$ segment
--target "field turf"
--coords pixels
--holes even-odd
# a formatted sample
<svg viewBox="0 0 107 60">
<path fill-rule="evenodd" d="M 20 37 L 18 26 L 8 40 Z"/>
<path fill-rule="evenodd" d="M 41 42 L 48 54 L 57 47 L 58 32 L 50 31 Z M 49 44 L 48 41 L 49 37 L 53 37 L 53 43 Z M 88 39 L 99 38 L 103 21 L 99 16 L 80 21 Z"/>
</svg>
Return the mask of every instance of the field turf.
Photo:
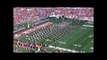
<svg viewBox="0 0 107 60">
<path fill-rule="evenodd" d="M 39 40 L 38 39 L 38 43 L 42 43 L 44 45 L 45 44 L 49 46 L 54 46 L 62 48 L 67 49 L 78 51 L 86 53 L 90 53 L 94 52 L 94 42 L 93 35 L 94 37 L 93 32 L 94 34 L 93 29 L 93 24 L 88 24 L 84 23 L 86 24 L 82 23 L 79 25 L 78 26 L 78 27 L 72 31 L 69 32 L 60 38 L 61 39 L 56 40 L 52 40 L 44 38 L 43 38 Z M 51 51 L 57 50 L 58 49 L 47 47 L 43 47 L 43 48 L 48 50 Z M 26 37 L 24 35 L 24 37 L 19 40 L 23 41 L 26 41 Z M 72 24 L 70 25 L 76 25 L 74 24 L 78 22 L 79 21 L 75 22 L 77 21 L 72 22 L 74 21 L 69 22 Z M 60 21 L 61 20 L 56 20 L 56 22 L 52 20 L 50 21 L 53 21 L 55 23 L 59 23 Z M 21 50 L 24 51 L 24 49 Z"/>
<path fill-rule="evenodd" d="M 60 39 L 55 41 L 46 39 L 42 39 L 38 42 L 41 43 L 46 44 L 59 47 L 63 48 L 68 49 L 79 51 L 85 51 L 87 53 L 93 52 L 93 49 L 90 48 L 93 48 L 93 27 L 89 27 L 81 26 L 79 27 L 73 31 L 72 31 L 65 35 L 61 38 Z"/>
</svg>

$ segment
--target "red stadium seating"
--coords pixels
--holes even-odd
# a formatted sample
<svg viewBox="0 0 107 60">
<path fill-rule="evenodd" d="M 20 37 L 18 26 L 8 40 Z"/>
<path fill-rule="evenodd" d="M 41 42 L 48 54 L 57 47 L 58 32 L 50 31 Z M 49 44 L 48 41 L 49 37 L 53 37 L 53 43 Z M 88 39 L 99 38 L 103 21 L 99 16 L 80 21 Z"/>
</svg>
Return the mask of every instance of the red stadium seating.
<svg viewBox="0 0 107 60">
<path fill-rule="evenodd" d="M 41 20 L 40 19 L 40 18 L 44 18 L 49 16 L 50 14 L 51 16 L 51 13 L 55 12 L 55 15 L 62 15 L 63 14 L 65 16 L 71 16 L 72 18 L 72 16 L 76 16 L 80 18 L 83 17 L 89 17 L 87 18 L 93 17 L 93 8 L 72 8 L 66 7 L 68 8 L 63 7 L 49 8 L 41 8 L 43 7 L 39 8 L 26 8 L 16 7 L 18 8 L 14 8 L 14 13 L 13 11 L 14 17 L 13 15 L 14 20 L 14 24 L 19 24 L 25 21 L 34 21 L 32 20 L 37 21 Z M 77 17 L 74 17 L 74 19 L 75 18 Z"/>
</svg>

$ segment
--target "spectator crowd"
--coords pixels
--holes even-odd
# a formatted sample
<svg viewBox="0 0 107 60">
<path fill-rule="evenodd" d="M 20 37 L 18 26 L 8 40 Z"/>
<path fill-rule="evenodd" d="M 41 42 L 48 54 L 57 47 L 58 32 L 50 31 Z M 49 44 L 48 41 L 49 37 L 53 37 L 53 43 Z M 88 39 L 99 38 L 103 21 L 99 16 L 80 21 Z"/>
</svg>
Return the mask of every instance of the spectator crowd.
<svg viewBox="0 0 107 60">
<path fill-rule="evenodd" d="M 45 18 L 49 16 L 53 13 L 57 16 L 62 15 L 63 15 L 68 18 L 80 18 L 80 19 L 84 17 L 91 18 L 93 17 L 93 12 L 94 14 L 93 8 L 88 8 L 80 7 L 82 8 L 76 7 L 77 8 L 71 7 L 72 8 L 68 7 L 44 7 L 46 8 L 42 7 L 36 7 L 38 8 L 34 7 L 17 7 L 13 9 L 13 13 L 14 25 L 19 24 L 25 22 L 29 22 L 33 21 L 37 22 L 40 21 L 41 18 Z"/>
</svg>

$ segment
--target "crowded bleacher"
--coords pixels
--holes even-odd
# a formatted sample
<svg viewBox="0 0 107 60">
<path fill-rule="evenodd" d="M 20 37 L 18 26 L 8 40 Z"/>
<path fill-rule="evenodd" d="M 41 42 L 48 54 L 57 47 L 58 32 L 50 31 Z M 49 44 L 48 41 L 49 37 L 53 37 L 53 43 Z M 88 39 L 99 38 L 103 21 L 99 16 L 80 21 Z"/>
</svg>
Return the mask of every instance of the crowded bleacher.
<svg viewBox="0 0 107 60">
<path fill-rule="evenodd" d="M 49 16 L 53 13 L 57 16 L 65 15 L 64 16 L 66 17 L 71 18 L 75 18 L 84 19 L 82 18 L 86 19 L 84 18 L 91 19 L 92 21 L 93 13 L 93 9 L 91 8 L 70 8 L 68 7 L 64 8 L 66 7 L 62 7 L 50 8 L 52 7 L 48 8 L 39 7 L 37 8 L 29 8 L 23 7 L 25 8 L 18 7 L 14 8 L 14 14 L 13 12 L 14 16 L 13 19 L 14 17 L 14 25 L 19 24 L 25 22 L 36 21 L 37 23 L 40 19 L 45 18 Z"/>
</svg>

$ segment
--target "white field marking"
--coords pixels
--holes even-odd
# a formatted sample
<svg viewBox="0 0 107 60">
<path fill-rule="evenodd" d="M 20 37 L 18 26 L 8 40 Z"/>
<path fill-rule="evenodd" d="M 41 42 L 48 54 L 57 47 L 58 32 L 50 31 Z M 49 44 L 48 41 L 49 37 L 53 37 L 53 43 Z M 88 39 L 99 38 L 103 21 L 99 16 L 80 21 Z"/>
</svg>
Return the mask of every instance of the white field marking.
<svg viewBox="0 0 107 60">
<path fill-rule="evenodd" d="M 78 40 L 83 34 L 80 36 L 69 44 L 69 45 L 64 46 L 67 47 L 70 45 L 74 42 Z M 87 31 L 84 33 L 85 34 Z"/>
<path fill-rule="evenodd" d="M 86 38 L 84 39 L 79 43 L 77 44 L 79 44 L 78 47 L 82 47 L 81 46 L 80 44 L 88 38 Z M 77 47 L 72 48 L 75 49 Z"/>
<path fill-rule="evenodd" d="M 81 47 L 81 45 L 78 45 L 78 47 Z"/>
<path fill-rule="evenodd" d="M 65 42 L 72 38 L 74 36 L 81 31 L 83 30 L 80 30 L 74 34 L 73 35 L 73 36 L 68 39 L 65 40 Z M 74 39 L 72 42 L 75 41 Z M 56 42 L 55 40 L 54 44 Z M 59 47 L 61 45 L 60 43 Z M 53 43 L 52 42 L 52 44 L 53 44 Z"/>
<path fill-rule="evenodd" d="M 65 40 L 65 42 L 70 39 L 74 36 L 81 31 L 83 30 L 80 30 L 78 31 L 77 32 L 73 34 L 73 36 L 68 39 Z M 51 44 L 51 45 L 57 42 L 58 41 L 60 41 L 62 38 L 61 39 L 54 42 Z M 59 47 L 61 45 L 60 43 Z M 70 33 L 72 33 L 71 31 Z"/>
<path fill-rule="evenodd" d="M 85 51 L 82 51 L 82 53 L 85 53 Z"/>
<path fill-rule="evenodd" d="M 91 42 L 91 41 L 82 49 L 82 50 L 86 48 Z"/>
<path fill-rule="evenodd" d="M 79 51 L 73 50 L 62 48 L 49 45 L 48 47 L 51 48 L 62 50 L 71 52 L 76 53 L 80 52 Z"/>
<path fill-rule="evenodd" d="M 93 25 L 83 25 L 81 26 L 89 27 L 93 27 Z"/>
<path fill-rule="evenodd" d="M 72 44 L 77 47 L 74 48 L 78 47 L 81 47 L 81 45 L 77 44 Z"/>
<path fill-rule="evenodd" d="M 85 51 L 78 51 L 81 53 L 85 53 Z"/>
<path fill-rule="evenodd" d="M 54 42 L 51 44 L 51 45 L 57 42 L 58 41 L 60 41 L 62 38 L 61 39 Z M 79 31 L 78 32 L 74 34 L 74 35 L 78 33 Z M 64 40 L 67 41 L 67 40 L 68 39 Z M 70 33 L 72 33 L 71 31 Z M 80 31 L 81 31 L 81 30 L 80 29 Z M 65 36 L 64 35 L 64 37 L 65 37 Z"/>
<path fill-rule="evenodd" d="M 77 44 L 74 44 L 74 46 L 77 46 Z"/>
<path fill-rule="evenodd" d="M 94 36 L 92 35 L 87 36 L 90 38 L 91 38 Z"/>
<path fill-rule="evenodd" d="M 93 49 L 93 47 L 90 47 L 90 49 Z"/>
<path fill-rule="evenodd" d="M 66 42 L 58 41 L 58 42 L 62 44 L 66 44 Z"/>
</svg>

